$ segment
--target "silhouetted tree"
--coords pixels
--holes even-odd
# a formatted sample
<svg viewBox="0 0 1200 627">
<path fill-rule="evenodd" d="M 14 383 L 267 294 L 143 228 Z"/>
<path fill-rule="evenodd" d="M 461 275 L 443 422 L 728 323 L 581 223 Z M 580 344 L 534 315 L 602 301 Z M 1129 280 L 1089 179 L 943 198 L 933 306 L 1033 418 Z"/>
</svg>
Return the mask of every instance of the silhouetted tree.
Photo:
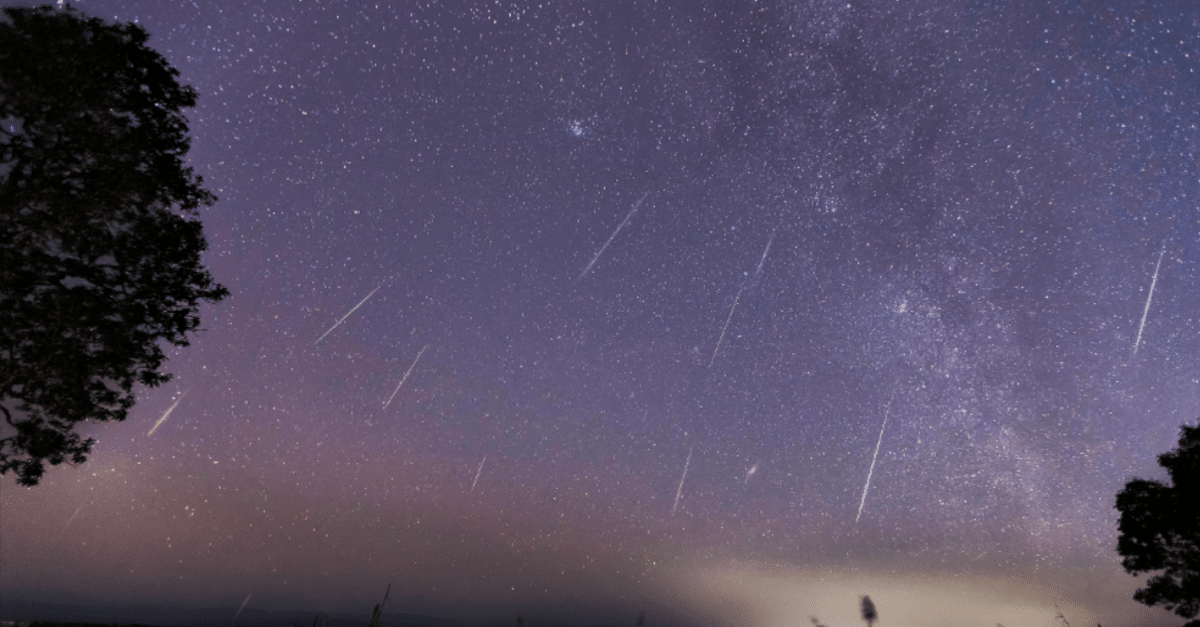
<svg viewBox="0 0 1200 627">
<path fill-rule="evenodd" d="M 636 627 L 643 627 L 645 619 L 645 614 L 644 610 L 640 611 L 636 624 Z"/>
<path fill-rule="evenodd" d="M 1163 571 L 1149 578 L 1145 587 L 1135 591 L 1134 599 L 1148 606 L 1162 605 L 1184 618 L 1195 618 L 1200 611 L 1200 516 L 1196 506 L 1200 499 L 1200 426 L 1184 426 L 1181 430 L 1178 448 L 1158 456 L 1159 464 L 1167 470 L 1172 485 L 1150 480 L 1132 479 L 1116 497 L 1116 507 L 1120 511 L 1118 548 L 1124 569 L 1132 575 L 1154 571 Z M 1185 627 L 1200 627 L 1200 619 L 1186 623 Z"/>
<path fill-rule="evenodd" d="M 368 627 L 378 627 L 379 620 L 380 620 L 383 607 L 389 599 L 390 589 L 390 584 L 389 582 L 383 601 L 375 606 L 374 606 Z"/>
<path fill-rule="evenodd" d="M 863 596 L 861 599 L 861 611 L 862 619 L 871 627 L 878 618 L 878 615 L 875 607 L 869 596 Z"/>
<path fill-rule="evenodd" d="M 72 10 L 44 6 L 36 8 L 5 8 L 0 15 L 0 404 L 7 426 L 0 423 L 0 475 L 14 470 L 21 485 L 37 485 L 46 464 L 83 463 L 93 444 L 73 431 L 81 421 L 122 421 L 134 403 L 133 385 L 158 386 L 171 377 L 158 371 L 165 359 L 162 343 L 184 346 L 199 324 L 198 301 L 219 301 L 229 293 L 201 265 L 200 254 L 207 248 L 197 210 L 216 201 L 183 160 L 190 143 L 181 109 L 195 106 L 196 90 L 177 82 L 178 71 L 146 44 L 148 34 L 131 22 L 111 24 Z"/>
</svg>

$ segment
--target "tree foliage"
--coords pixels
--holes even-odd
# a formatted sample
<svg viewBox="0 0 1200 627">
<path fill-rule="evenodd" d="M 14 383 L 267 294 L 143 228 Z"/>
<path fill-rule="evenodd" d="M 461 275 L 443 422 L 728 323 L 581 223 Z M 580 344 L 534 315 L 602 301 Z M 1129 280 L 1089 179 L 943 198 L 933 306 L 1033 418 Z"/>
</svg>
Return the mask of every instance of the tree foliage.
<svg viewBox="0 0 1200 627">
<path fill-rule="evenodd" d="M 869 627 L 878 619 L 878 614 L 874 604 L 869 596 L 862 596 L 860 602 L 861 618 L 867 623 Z"/>
<path fill-rule="evenodd" d="M 123 421 L 134 402 L 133 385 L 158 386 L 171 378 L 158 370 L 165 360 L 162 342 L 184 347 L 199 324 L 199 301 L 218 301 L 228 294 L 201 265 L 200 256 L 207 246 L 197 212 L 216 200 L 183 160 L 191 142 L 182 109 L 196 105 L 196 91 L 177 82 L 178 71 L 146 44 L 149 35 L 137 24 L 104 22 L 69 8 L 5 8 L 0 16 L 0 405 L 6 424 L 0 438 L 0 475 L 14 470 L 21 484 L 36 485 L 46 464 L 83 463 L 94 442 L 74 432 L 81 421 Z"/>
<path fill-rule="evenodd" d="M 1134 599 L 1148 606 L 1161 605 L 1185 618 L 1195 618 L 1200 611 L 1200 511 L 1196 504 L 1200 501 L 1200 426 L 1186 426 L 1182 427 L 1178 448 L 1158 456 L 1159 464 L 1166 469 L 1170 477 L 1170 485 L 1150 480 L 1136 479 L 1130 480 L 1116 498 L 1116 507 L 1120 511 L 1118 551 L 1123 558 L 1122 565 L 1131 575 L 1160 571 L 1149 579 L 1144 587 L 1135 592 Z M 1188 622 L 1185 627 L 1200 627 L 1200 620 Z"/>
</svg>

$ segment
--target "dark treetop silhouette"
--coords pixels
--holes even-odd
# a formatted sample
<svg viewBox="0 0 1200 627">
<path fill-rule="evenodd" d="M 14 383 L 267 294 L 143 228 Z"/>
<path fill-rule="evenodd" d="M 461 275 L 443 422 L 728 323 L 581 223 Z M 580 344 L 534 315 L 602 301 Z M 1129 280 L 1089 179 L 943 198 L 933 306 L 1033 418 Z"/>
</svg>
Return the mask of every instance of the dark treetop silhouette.
<svg viewBox="0 0 1200 627">
<path fill-rule="evenodd" d="M 1200 515 L 1196 507 L 1200 494 L 1200 426 L 1182 426 L 1178 449 L 1159 455 L 1159 462 L 1168 472 L 1172 485 L 1150 480 L 1136 479 L 1129 481 L 1117 496 L 1116 507 L 1120 510 L 1118 550 L 1123 557 L 1122 565 L 1131 574 L 1163 570 L 1149 579 L 1146 586 L 1134 594 L 1134 599 L 1149 606 L 1162 605 L 1184 618 L 1194 618 L 1200 611 Z M 1200 619 L 1188 622 L 1184 627 L 1200 627 Z"/>
<path fill-rule="evenodd" d="M 197 308 L 200 300 L 218 301 L 229 293 L 201 266 L 200 255 L 207 247 L 196 210 L 215 201 L 183 159 L 190 142 L 181 109 L 195 105 L 196 91 L 175 81 L 179 73 L 146 44 L 147 32 L 135 23 L 110 24 L 72 10 L 45 7 L 4 9 L 0 25 L 0 274 L 0 404 L 6 423 L 0 445 L 0 474 L 15 471 L 21 484 L 36 485 L 47 463 L 84 462 L 94 441 L 82 439 L 73 429 L 83 421 L 123 420 L 134 403 L 133 384 L 156 386 L 171 378 L 158 370 L 165 359 L 160 340 L 182 347 L 199 323 Z"/>
<path fill-rule="evenodd" d="M 878 614 L 874 604 L 869 597 L 864 595 L 861 599 L 861 611 L 862 619 L 871 627 L 876 620 L 878 620 Z"/>
</svg>

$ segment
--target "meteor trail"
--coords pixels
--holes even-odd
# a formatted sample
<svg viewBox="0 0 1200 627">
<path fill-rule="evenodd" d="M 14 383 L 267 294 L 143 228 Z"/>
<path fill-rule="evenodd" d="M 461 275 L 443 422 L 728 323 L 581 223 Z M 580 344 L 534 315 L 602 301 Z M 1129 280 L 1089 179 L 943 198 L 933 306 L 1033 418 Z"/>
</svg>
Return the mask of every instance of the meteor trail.
<svg viewBox="0 0 1200 627">
<path fill-rule="evenodd" d="M 406 372 L 389 398 L 383 405 L 383 409 L 386 409 L 410 374 L 423 353 L 428 348 L 428 344 L 418 352 L 418 354 Z"/>
<path fill-rule="evenodd" d="M 1147 299 L 1145 305 L 1133 351 L 1133 354 L 1136 355 L 1140 344 L 1144 327 L 1154 291 L 1162 259 L 1165 252 L 1165 247 L 1160 253 L 1153 276 Z"/>
<path fill-rule="evenodd" d="M 741 293 L 745 286 L 746 282 L 744 280 L 736 296 L 726 321 L 713 352 L 712 356 L 710 360 L 709 369 L 712 366 L 718 353 L 721 344 L 738 303 Z"/>
<path fill-rule="evenodd" d="M 180 396 L 166 411 L 156 423 L 152 427 L 146 436 L 151 436 L 157 429 L 169 416 L 181 401 L 188 391 L 184 391 Z"/>
<path fill-rule="evenodd" d="M 84 506 L 82 503 L 75 511 L 66 523 L 66 527 L 69 527 L 71 523 L 77 516 Z"/>
<path fill-rule="evenodd" d="M 646 192 L 641 199 L 634 204 L 631 210 L 620 224 L 616 228 L 610 237 L 592 259 L 577 280 L 582 280 L 588 273 L 602 254 L 615 238 L 617 234 L 628 222 L 637 210 L 648 196 L 649 192 Z"/>
<path fill-rule="evenodd" d="M 864 505 L 880 446 L 890 411 L 891 400 L 890 399 L 885 412 L 885 417 L 880 431 L 866 482 L 863 491 L 855 521 L 856 526 L 858 522 Z"/>
<path fill-rule="evenodd" d="M 689 448 L 689 452 L 685 464 L 681 478 L 677 490 L 671 512 L 674 514 L 681 496 L 682 489 L 686 477 L 692 454 L 692 448 Z"/>
<path fill-rule="evenodd" d="M 774 230 L 770 236 L 761 257 L 759 262 L 755 273 L 755 277 L 758 277 L 762 270 L 764 264 L 769 252 L 775 234 Z"/>
<path fill-rule="evenodd" d="M 481 474 L 482 468 L 486 460 L 486 454 L 481 461 L 477 469 L 477 473 L 472 484 L 470 491 L 473 492 L 475 488 Z"/>
<path fill-rule="evenodd" d="M 235 615 L 234 619 L 235 621 L 250 599 L 253 593 L 249 593 L 239 608 L 239 609 Z"/>
<path fill-rule="evenodd" d="M 334 330 L 356 310 L 364 304 L 376 291 L 382 287 L 383 283 L 382 283 L 374 289 L 361 301 L 356 305 L 340 319 L 315 342 L 314 341 L 314 346 L 322 340 Z"/>
</svg>

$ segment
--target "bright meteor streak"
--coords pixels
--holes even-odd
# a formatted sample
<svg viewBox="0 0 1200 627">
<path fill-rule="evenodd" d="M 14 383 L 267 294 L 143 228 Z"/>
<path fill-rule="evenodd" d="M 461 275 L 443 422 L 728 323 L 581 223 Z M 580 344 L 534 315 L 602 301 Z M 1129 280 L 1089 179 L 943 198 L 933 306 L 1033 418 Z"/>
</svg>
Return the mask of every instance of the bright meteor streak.
<svg viewBox="0 0 1200 627">
<path fill-rule="evenodd" d="M 713 364 L 718 353 L 719 349 L 738 303 L 741 294 L 747 282 L 743 281 L 728 315 L 726 321 L 714 350 L 708 366 L 710 369 Z"/>
<path fill-rule="evenodd" d="M 186 395 L 187 391 L 185 391 L 166 411 L 156 423 L 152 427 L 146 436 L 151 436 L 168 417 Z"/>
<path fill-rule="evenodd" d="M 1145 305 L 1133 351 L 1133 354 L 1136 355 L 1139 347 L 1146 320 L 1150 306 L 1163 256 L 1165 252 L 1165 247 L 1160 253 L 1153 276 L 1147 299 Z"/>
<path fill-rule="evenodd" d="M 673 506 L 671 511 L 672 515 L 676 511 L 681 495 L 683 486 L 685 481 L 692 454 L 692 449 L 690 448 L 685 464 L 675 497 Z"/>
<path fill-rule="evenodd" d="M 578 280 L 582 280 L 592 268 L 602 254 L 615 238 L 619 232 L 628 222 L 644 201 L 648 196 L 649 192 L 646 192 L 640 200 L 635 203 L 631 210 L 620 224 L 616 228 L 610 237 L 592 259 L 585 269 L 580 275 Z"/>
<path fill-rule="evenodd" d="M 486 454 L 481 461 L 477 469 L 477 472 L 473 481 L 470 491 L 473 492 L 480 477 L 483 466 L 486 461 Z"/>
<path fill-rule="evenodd" d="M 383 410 L 388 407 L 403 384 L 404 383 L 422 355 L 428 347 L 428 344 L 418 352 L 418 354 L 406 372 L 389 398 L 383 405 Z"/>
<path fill-rule="evenodd" d="M 322 340 L 334 330 L 369 299 L 375 292 L 382 287 L 383 283 L 381 283 L 364 298 L 340 319 L 315 342 L 314 341 L 314 346 Z"/>
<path fill-rule="evenodd" d="M 874 468 L 884 432 L 890 411 L 891 400 L 890 400 L 885 411 L 885 415 L 877 441 L 867 479 L 865 483 L 863 491 L 855 521 L 856 526 L 861 515 L 869 487 Z"/>
<path fill-rule="evenodd" d="M 775 233 L 772 232 L 765 247 L 755 272 L 755 277 L 760 276 L 763 266 L 767 258 Z"/>
</svg>

